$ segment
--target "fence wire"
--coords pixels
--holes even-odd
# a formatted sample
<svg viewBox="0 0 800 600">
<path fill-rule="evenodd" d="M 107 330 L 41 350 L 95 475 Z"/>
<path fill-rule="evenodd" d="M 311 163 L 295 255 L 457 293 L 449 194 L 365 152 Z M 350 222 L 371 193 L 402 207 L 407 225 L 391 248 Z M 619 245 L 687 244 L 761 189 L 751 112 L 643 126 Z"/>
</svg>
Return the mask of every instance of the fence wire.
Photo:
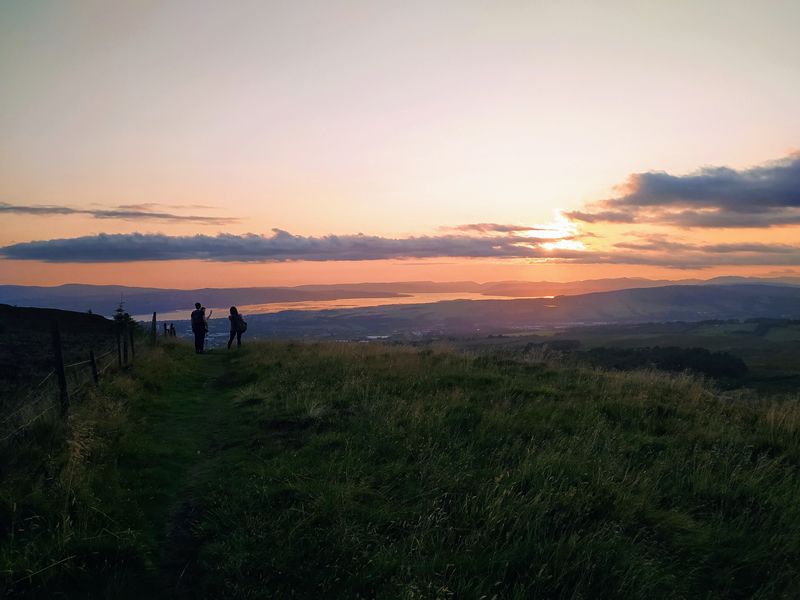
<svg viewBox="0 0 800 600">
<path fill-rule="evenodd" d="M 0 416 L 0 443 L 5 443 L 29 428 L 53 410 L 57 411 L 60 407 L 59 397 L 60 393 L 55 369 L 53 369 L 27 391 L 15 404 L 13 411 Z M 91 358 L 73 362 L 64 366 L 68 394 L 73 402 L 88 386 L 95 384 L 91 366 Z M 118 365 L 118 349 L 115 342 L 112 346 L 104 346 L 95 355 L 95 366 L 98 377 Z"/>
<path fill-rule="evenodd" d="M 38 398 L 44 395 L 42 389 L 51 379 L 55 375 L 55 371 L 51 370 L 42 380 L 29 391 L 25 398 L 20 401 L 20 406 L 10 413 L 4 416 L 0 420 L 0 424 L 4 424 L 10 420 L 25 409 Z M 49 385 L 45 392 L 50 392 Z"/>
</svg>

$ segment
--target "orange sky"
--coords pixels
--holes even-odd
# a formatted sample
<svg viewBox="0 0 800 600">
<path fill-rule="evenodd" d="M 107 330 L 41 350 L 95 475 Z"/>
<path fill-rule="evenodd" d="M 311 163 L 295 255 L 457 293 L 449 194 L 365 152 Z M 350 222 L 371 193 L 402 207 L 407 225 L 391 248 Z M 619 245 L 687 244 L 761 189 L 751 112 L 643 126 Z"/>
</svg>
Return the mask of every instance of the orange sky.
<svg viewBox="0 0 800 600">
<path fill-rule="evenodd" d="M 800 276 L 800 269 L 753 267 L 715 267 L 699 270 L 682 270 L 631 265 L 604 265 L 601 270 L 595 265 L 530 264 L 523 261 L 491 261 L 474 259 L 451 261 L 428 260 L 303 263 L 269 263 L 256 265 L 197 261 L 168 261 L 161 263 L 140 263 L 79 265 L 80 275 L 76 277 L 72 266 L 22 261 L 0 261 L 0 281 L 24 285 L 54 285 L 79 281 L 84 283 L 189 289 L 204 287 L 289 286 L 308 284 L 347 283 L 397 281 L 470 281 L 483 282 L 508 280 L 563 281 L 624 277 L 640 277 L 671 280 L 693 278 L 703 279 L 732 274 L 751 276 Z"/>
</svg>

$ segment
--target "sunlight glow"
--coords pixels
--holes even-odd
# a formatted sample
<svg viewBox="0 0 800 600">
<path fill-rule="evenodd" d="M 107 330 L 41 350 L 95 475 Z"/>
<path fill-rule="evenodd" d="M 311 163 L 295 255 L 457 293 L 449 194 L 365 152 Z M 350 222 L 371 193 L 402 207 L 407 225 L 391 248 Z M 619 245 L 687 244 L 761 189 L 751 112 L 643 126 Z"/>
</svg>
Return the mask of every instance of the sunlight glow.
<svg viewBox="0 0 800 600">
<path fill-rule="evenodd" d="M 564 216 L 559 210 L 555 210 L 555 215 L 553 221 L 547 223 L 537 224 L 535 229 L 522 233 L 523 237 L 528 237 L 540 239 L 557 239 L 570 238 L 578 235 L 580 231 L 578 225 Z"/>
<path fill-rule="evenodd" d="M 561 249 L 570 250 L 585 250 L 585 245 L 580 241 L 572 239 L 562 239 L 554 242 L 548 242 L 541 244 L 541 247 L 547 250 Z"/>
</svg>

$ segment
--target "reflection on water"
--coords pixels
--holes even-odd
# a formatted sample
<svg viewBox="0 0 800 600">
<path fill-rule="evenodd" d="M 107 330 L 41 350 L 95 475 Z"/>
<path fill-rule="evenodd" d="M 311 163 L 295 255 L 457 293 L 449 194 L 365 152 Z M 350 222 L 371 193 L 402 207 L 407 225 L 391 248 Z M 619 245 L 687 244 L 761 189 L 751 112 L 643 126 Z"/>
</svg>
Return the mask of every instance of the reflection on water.
<svg viewBox="0 0 800 600">
<path fill-rule="evenodd" d="M 453 292 L 449 293 L 413 293 L 400 297 L 374 298 L 353 298 L 329 300 L 316 300 L 244 305 L 238 307 L 241 314 L 259 314 L 272 313 L 289 310 L 305 310 L 303 311 L 334 309 L 360 308 L 389 305 L 412 304 L 420 304 L 454 300 L 511 300 L 509 296 L 496 296 L 465 292 Z M 188 319 L 193 308 L 157 314 L 159 321 L 184 320 Z M 211 318 L 226 318 L 229 313 L 229 307 L 222 308 L 212 308 Z M 133 318 L 147 321 L 153 316 L 149 315 L 137 315 Z M 552 296 L 536 296 L 528 298 L 552 298 Z"/>
</svg>

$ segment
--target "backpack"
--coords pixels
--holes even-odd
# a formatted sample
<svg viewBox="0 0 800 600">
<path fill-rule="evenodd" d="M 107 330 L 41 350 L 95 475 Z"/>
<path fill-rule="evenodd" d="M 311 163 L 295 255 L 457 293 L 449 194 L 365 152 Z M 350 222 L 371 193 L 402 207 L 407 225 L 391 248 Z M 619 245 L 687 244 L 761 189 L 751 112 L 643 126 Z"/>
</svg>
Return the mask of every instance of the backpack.
<svg viewBox="0 0 800 600">
<path fill-rule="evenodd" d="M 241 316 L 240 314 L 238 318 L 238 323 L 237 330 L 240 332 L 246 332 L 247 328 L 247 324 Z"/>
<path fill-rule="evenodd" d="M 193 331 L 201 331 L 206 327 L 202 312 L 200 310 L 196 310 L 191 313 L 191 326 Z"/>
</svg>

